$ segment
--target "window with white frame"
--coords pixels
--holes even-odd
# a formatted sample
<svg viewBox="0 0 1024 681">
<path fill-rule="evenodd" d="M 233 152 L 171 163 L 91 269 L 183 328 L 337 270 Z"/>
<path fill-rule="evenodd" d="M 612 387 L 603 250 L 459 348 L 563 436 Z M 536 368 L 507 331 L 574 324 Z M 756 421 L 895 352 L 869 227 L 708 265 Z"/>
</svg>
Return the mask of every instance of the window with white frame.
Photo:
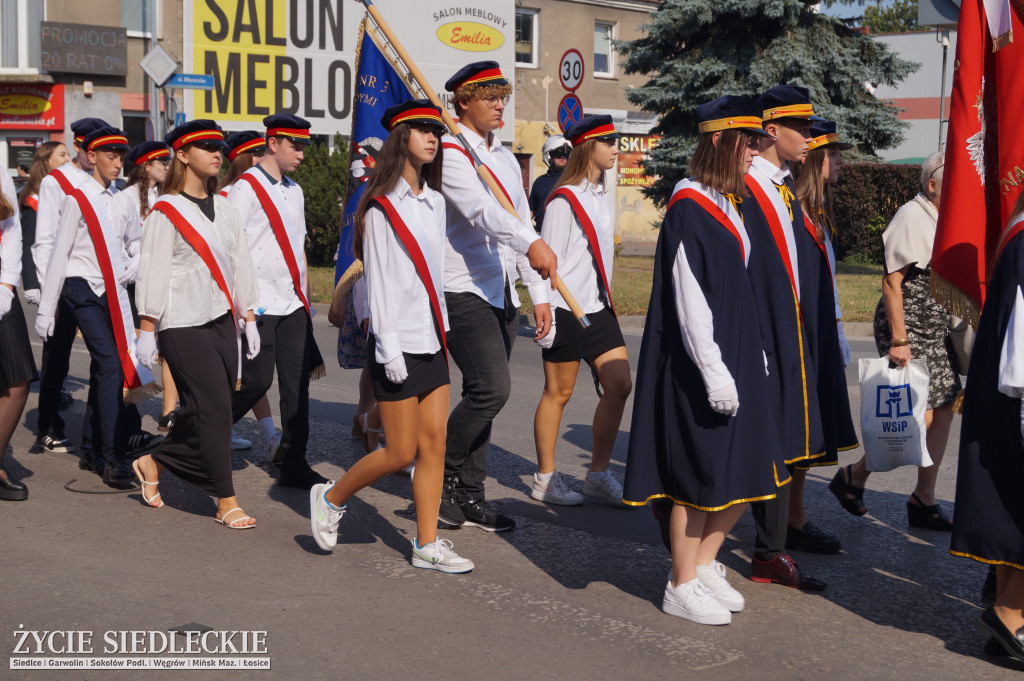
<svg viewBox="0 0 1024 681">
<path fill-rule="evenodd" d="M 515 61 L 517 67 L 538 67 L 538 10 L 516 8 L 515 37 Z"/>
<path fill-rule="evenodd" d="M 44 17 L 44 3 L 39 0 L 0 0 L 0 72 L 13 73 L 24 72 L 37 73 L 40 63 L 40 24 Z"/>
<path fill-rule="evenodd" d="M 126 27 L 128 36 L 149 38 L 153 30 L 157 25 L 157 18 L 159 14 L 160 0 L 121 0 L 121 25 Z"/>
<path fill-rule="evenodd" d="M 612 42 L 614 38 L 614 24 L 605 22 L 595 22 L 594 39 L 594 75 L 609 77 L 614 75 L 614 54 Z"/>
</svg>

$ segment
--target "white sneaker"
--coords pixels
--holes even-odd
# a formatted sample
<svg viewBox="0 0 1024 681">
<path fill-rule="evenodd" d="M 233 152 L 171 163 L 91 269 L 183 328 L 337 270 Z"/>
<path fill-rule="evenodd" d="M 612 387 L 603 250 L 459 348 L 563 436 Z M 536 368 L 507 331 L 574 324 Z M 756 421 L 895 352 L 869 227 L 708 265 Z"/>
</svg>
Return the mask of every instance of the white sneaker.
<svg viewBox="0 0 1024 681">
<path fill-rule="evenodd" d="M 699 578 L 695 578 L 689 582 L 673 587 L 671 580 L 667 584 L 662 605 L 662 609 L 665 613 L 701 624 L 710 625 L 725 625 L 731 623 L 731 613 L 715 596 L 702 585 Z"/>
<path fill-rule="evenodd" d="M 282 439 L 282 433 L 275 431 L 275 433 L 267 442 L 267 458 L 270 463 L 280 463 L 283 459 L 283 452 L 281 456 L 276 455 Z"/>
<path fill-rule="evenodd" d="M 709 565 L 698 565 L 696 569 L 699 580 L 706 590 L 710 591 L 728 610 L 735 613 L 743 610 L 745 603 L 744 597 L 727 582 L 726 575 L 726 567 L 717 560 L 713 560 Z"/>
<path fill-rule="evenodd" d="M 572 506 L 583 504 L 584 500 L 582 495 L 569 488 L 565 480 L 559 472 L 554 471 L 546 484 L 537 479 L 539 474 L 535 474 L 531 495 L 532 498 L 550 504 Z"/>
<path fill-rule="evenodd" d="M 332 551 L 337 541 L 337 530 L 341 519 L 345 512 L 345 507 L 335 510 L 324 498 L 325 493 L 335 484 L 331 482 L 326 484 L 316 484 L 310 490 L 310 514 L 312 535 L 320 548 L 326 551 Z"/>
<path fill-rule="evenodd" d="M 611 504 L 618 505 L 622 504 L 623 494 L 623 487 L 618 481 L 610 472 L 606 471 L 598 480 L 594 480 L 592 476 L 588 473 L 585 479 L 582 491 L 583 496 L 595 501 Z"/>
<path fill-rule="evenodd" d="M 231 435 L 230 448 L 232 451 L 239 450 L 244 450 L 251 449 L 252 445 L 252 442 L 239 436 L 236 431 L 232 430 Z"/>
<path fill-rule="evenodd" d="M 457 555 L 453 549 L 453 543 L 447 539 L 438 539 L 422 547 L 417 547 L 417 541 L 414 537 L 412 541 L 413 550 L 412 555 L 412 566 L 419 568 L 432 569 L 448 573 L 463 573 L 473 570 L 475 566 L 473 562 Z"/>
</svg>

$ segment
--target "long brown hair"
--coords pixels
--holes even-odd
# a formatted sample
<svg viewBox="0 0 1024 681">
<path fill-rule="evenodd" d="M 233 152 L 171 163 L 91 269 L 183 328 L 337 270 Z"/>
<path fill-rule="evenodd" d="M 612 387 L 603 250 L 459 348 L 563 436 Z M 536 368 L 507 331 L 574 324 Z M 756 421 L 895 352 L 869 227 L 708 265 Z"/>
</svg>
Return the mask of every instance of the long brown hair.
<svg viewBox="0 0 1024 681">
<path fill-rule="evenodd" d="M 357 259 L 363 260 L 362 246 L 365 233 L 365 215 L 372 198 L 384 195 L 392 190 L 400 177 L 405 166 L 410 135 L 410 125 L 406 123 L 399 123 L 386 138 L 356 210 L 353 240 L 353 253 Z M 428 187 L 440 192 L 441 186 L 442 152 L 441 135 L 438 131 L 437 154 L 432 162 L 423 166 L 421 176 Z"/>
<path fill-rule="evenodd" d="M 821 147 L 808 151 L 803 163 L 794 163 L 790 166 L 795 178 L 795 186 L 796 194 L 805 215 L 816 225 L 818 242 L 823 241 L 825 227 L 828 226 L 830 239 L 835 237 L 831 195 L 831 189 L 825 182 L 823 168 L 828 152 L 828 147 Z"/>
<path fill-rule="evenodd" d="M 748 192 L 746 188 L 742 166 L 746 145 L 749 139 L 749 134 L 737 129 L 720 131 L 717 147 L 713 142 L 714 133 L 710 132 L 701 134 L 695 151 L 690 163 L 690 173 L 696 181 L 714 189 L 723 194 L 732 194 L 745 197 Z"/>
<path fill-rule="evenodd" d="M 233 184 L 239 179 L 241 175 L 254 166 L 255 154 L 251 152 L 242 152 L 231 161 L 224 179 L 219 186 L 221 190 Z"/>
<path fill-rule="evenodd" d="M 588 139 L 578 146 L 574 146 L 561 176 L 554 189 L 564 186 L 573 186 L 578 184 L 584 179 L 588 179 L 590 174 L 594 149 L 598 139 Z M 599 183 L 603 188 L 605 184 L 605 172 L 601 172 L 599 179 Z"/>
<path fill-rule="evenodd" d="M 0 191 L 0 220 L 5 220 L 11 217 L 14 212 L 14 208 L 6 194 Z"/>
<path fill-rule="evenodd" d="M 176 152 L 172 152 L 171 159 L 167 175 L 160 189 L 160 195 L 168 194 L 173 195 L 180 194 L 184 188 L 187 165 L 178 160 Z M 219 182 L 217 175 L 211 175 L 206 182 L 206 189 L 209 194 L 216 194 Z M 187 144 L 178 149 L 186 152 L 194 145 L 190 144 Z"/>
<path fill-rule="evenodd" d="M 140 216 L 143 220 L 148 216 L 150 208 L 149 203 L 149 184 L 151 177 L 148 169 L 149 161 L 134 167 L 130 173 L 124 190 L 135 185 L 140 185 L 138 190 L 140 201 Z"/>
<path fill-rule="evenodd" d="M 24 207 L 26 199 L 32 195 L 37 194 L 42 180 L 48 173 L 47 167 L 50 159 L 57 147 L 63 146 L 63 142 L 55 141 L 43 143 L 36 149 L 30 169 L 28 180 L 18 195 L 18 202 L 20 207 Z"/>
</svg>

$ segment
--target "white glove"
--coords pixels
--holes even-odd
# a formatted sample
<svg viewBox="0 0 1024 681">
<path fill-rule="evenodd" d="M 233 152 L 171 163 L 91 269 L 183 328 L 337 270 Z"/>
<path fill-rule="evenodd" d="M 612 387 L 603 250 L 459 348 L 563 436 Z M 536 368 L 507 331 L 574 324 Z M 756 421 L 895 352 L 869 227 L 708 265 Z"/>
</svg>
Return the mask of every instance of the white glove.
<svg viewBox="0 0 1024 681">
<path fill-rule="evenodd" d="M 125 269 L 119 277 L 118 279 L 118 283 L 126 285 L 135 281 L 137 277 L 140 258 L 132 258 L 127 261 Z"/>
<path fill-rule="evenodd" d="M 45 341 L 53 334 L 55 325 L 55 317 L 52 315 L 48 315 L 38 314 L 35 323 L 35 330 L 38 336 Z"/>
<path fill-rule="evenodd" d="M 0 285 L 0 319 L 10 312 L 14 297 L 14 293 L 12 289 L 2 285 Z"/>
<path fill-rule="evenodd" d="M 24 295 L 26 302 L 36 306 L 39 304 L 41 296 L 41 291 L 37 288 L 25 290 Z"/>
<path fill-rule="evenodd" d="M 840 349 L 844 369 L 849 365 L 852 359 L 852 351 L 847 339 L 845 336 L 842 322 L 837 322 L 837 327 Z"/>
<path fill-rule="evenodd" d="M 385 375 L 390 382 L 398 384 L 403 383 L 408 377 L 408 373 L 404 358 L 401 354 L 385 365 Z"/>
<path fill-rule="evenodd" d="M 246 358 L 250 360 L 254 359 L 259 354 L 260 348 L 260 337 L 256 321 L 245 321 L 245 334 L 248 350 Z"/>
<path fill-rule="evenodd" d="M 541 348 L 548 349 L 552 347 L 556 332 L 556 325 L 553 320 L 551 326 L 546 336 L 536 341 Z"/>
<path fill-rule="evenodd" d="M 708 401 L 713 410 L 718 413 L 730 416 L 734 416 L 738 413 L 739 403 L 738 394 L 736 388 L 735 381 L 724 386 L 708 392 Z"/>
<path fill-rule="evenodd" d="M 155 332 L 145 331 L 140 331 L 137 341 L 135 352 L 138 359 L 145 367 L 152 370 L 153 366 L 156 362 L 156 357 L 158 353 L 158 346 Z"/>
</svg>

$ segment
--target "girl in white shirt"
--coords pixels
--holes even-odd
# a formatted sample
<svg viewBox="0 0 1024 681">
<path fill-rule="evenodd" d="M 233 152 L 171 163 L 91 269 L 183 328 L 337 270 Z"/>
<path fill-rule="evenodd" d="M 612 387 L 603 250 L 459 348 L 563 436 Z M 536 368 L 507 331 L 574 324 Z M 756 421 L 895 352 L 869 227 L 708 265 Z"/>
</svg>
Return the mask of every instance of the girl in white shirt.
<svg viewBox="0 0 1024 681">
<path fill-rule="evenodd" d="M 353 245 L 356 256 L 364 261 L 370 323 L 367 356 L 372 385 L 388 437 L 386 446 L 364 456 L 335 485 L 317 484 L 310 491 L 312 535 L 323 550 L 331 551 L 337 542 L 337 528 L 349 498 L 363 488 L 411 463 L 419 452 L 412 488 L 417 514 L 417 533 L 412 542 L 412 565 L 456 574 L 471 570 L 475 565 L 453 552 L 451 542 L 436 537 L 442 483 L 449 397 L 449 380 L 446 348 L 447 314 L 444 306 L 443 271 L 446 226 L 445 200 L 437 190 L 441 187 L 441 110 L 424 100 L 410 100 L 386 110 L 381 124 L 390 131 L 357 210 Z"/>
<path fill-rule="evenodd" d="M 608 288 L 611 280 L 614 250 L 614 222 L 605 192 L 605 174 L 616 163 L 618 134 L 614 129 L 610 115 L 586 116 L 565 133 L 574 146 L 564 173 L 549 198 L 540 234 L 558 256 L 559 275 L 576 297 L 593 326 L 581 329 L 561 296 L 553 292 L 554 323 L 549 334 L 538 342 L 543 348 L 545 387 L 535 414 L 534 429 L 538 467 L 531 494 L 534 499 L 558 505 L 581 505 L 586 497 L 598 502 L 621 504 L 622 486 L 609 470 L 610 460 L 626 401 L 632 389 L 627 353 Z M 593 419 L 591 463 L 581 493 L 570 488 L 565 478 L 555 470 L 554 454 L 563 410 L 573 393 L 581 359 L 586 361 L 594 374 L 600 397 Z"/>
</svg>

